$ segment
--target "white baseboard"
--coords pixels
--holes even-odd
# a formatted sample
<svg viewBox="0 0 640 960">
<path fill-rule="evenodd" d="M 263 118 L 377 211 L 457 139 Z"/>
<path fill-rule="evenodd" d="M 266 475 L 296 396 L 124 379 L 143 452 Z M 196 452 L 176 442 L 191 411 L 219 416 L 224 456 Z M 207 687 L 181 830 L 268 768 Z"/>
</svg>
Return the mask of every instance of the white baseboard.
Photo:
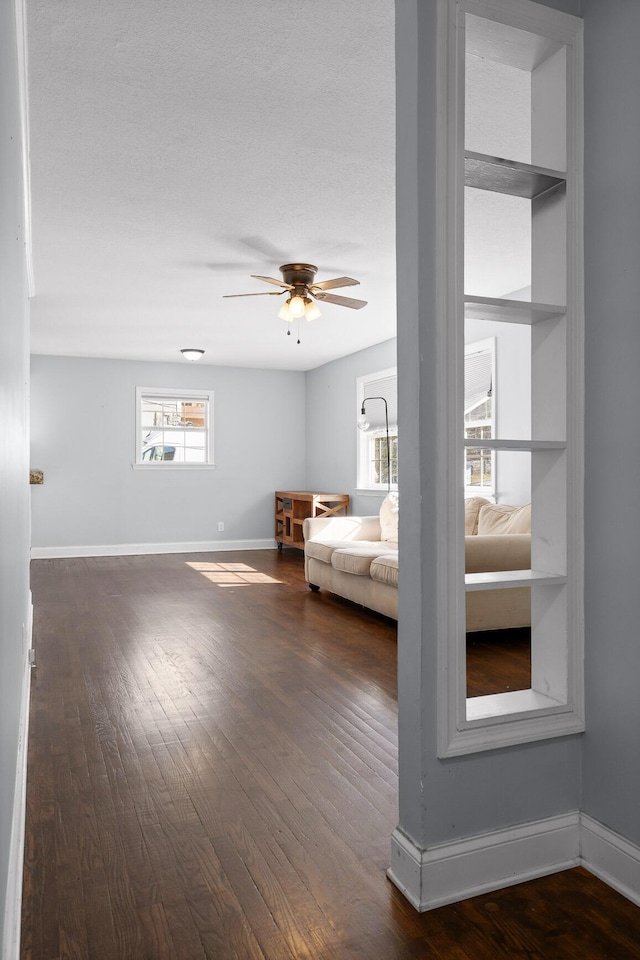
<svg viewBox="0 0 640 960">
<path fill-rule="evenodd" d="M 29 661 L 29 652 L 32 642 L 33 607 L 30 603 L 28 613 L 28 622 L 25 628 L 24 659 L 24 667 L 18 741 L 12 824 L 9 857 L 6 898 L 4 908 L 4 921 L 2 949 L 2 960 L 18 960 L 20 949 L 22 894 L 26 805 L 27 754 L 28 740 L 31 669 Z"/>
<path fill-rule="evenodd" d="M 581 817 L 581 854 L 584 867 L 636 904 L 640 906 L 640 849 L 602 824 L 583 813 Z"/>
<path fill-rule="evenodd" d="M 575 866 L 580 862 L 579 816 L 576 812 L 441 845 L 425 850 L 416 847 L 407 836 L 397 829 L 392 836 L 392 862 L 387 875 L 405 895 L 416 909 L 421 912 Z"/>
<path fill-rule="evenodd" d="M 31 559 L 70 558 L 159 554 L 218 552 L 244 550 L 260 550 L 275 549 L 277 545 L 275 539 L 257 539 L 253 540 L 226 540 L 166 543 L 133 543 L 102 545 L 31 547 Z"/>
<path fill-rule="evenodd" d="M 581 865 L 633 902 L 640 906 L 640 848 L 585 814 L 573 813 L 436 846 L 426 850 L 419 848 L 398 828 L 392 836 L 392 862 L 387 875 L 420 913 L 427 910 L 576 866 Z"/>
</svg>

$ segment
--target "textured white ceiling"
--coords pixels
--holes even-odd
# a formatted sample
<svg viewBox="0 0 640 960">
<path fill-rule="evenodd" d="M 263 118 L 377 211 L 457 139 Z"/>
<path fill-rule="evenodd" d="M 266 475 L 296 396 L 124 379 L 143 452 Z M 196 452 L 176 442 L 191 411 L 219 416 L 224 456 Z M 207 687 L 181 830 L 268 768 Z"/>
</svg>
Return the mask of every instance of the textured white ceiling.
<svg viewBox="0 0 640 960">
<path fill-rule="evenodd" d="M 205 363 L 305 370 L 395 335 L 394 94 L 393 0 L 108 0 L 27 0 L 35 296 L 32 302 L 32 350 L 41 353 L 172 361 L 186 345 L 205 348 Z M 346 274 L 361 280 L 361 287 L 338 291 L 370 301 L 361 312 L 320 304 L 323 316 L 309 325 L 302 321 L 300 346 L 276 317 L 280 300 L 274 296 L 223 301 L 222 294 L 274 290 L 248 277 L 255 272 L 278 277 L 277 266 L 292 260 L 316 263 L 319 279 Z"/>
</svg>

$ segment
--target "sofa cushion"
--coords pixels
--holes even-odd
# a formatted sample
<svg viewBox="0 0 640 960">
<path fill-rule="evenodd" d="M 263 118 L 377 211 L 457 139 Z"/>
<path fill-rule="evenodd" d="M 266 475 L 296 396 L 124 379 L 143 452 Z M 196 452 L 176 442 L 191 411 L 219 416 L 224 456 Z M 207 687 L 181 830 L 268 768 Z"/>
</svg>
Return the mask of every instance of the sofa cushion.
<svg viewBox="0 0 640 960">
<path fill-rule="evenodd" d="M 359 544 L 335 550 L 331 558 L 331 565 L 337 570 L 360 576 L 369 576 L 372 561 L 387 553 L 395 553 L 395 551 L 385 551 L 385 545 L 359 542 Z"/>
<path fill-rule="evenodd" d="M 475 573 L 506 570 L 525 570 L 531 568 L 531 534 L 516 534 L 508 536 L 498 535 L 465 536 L 465 573 Z"/>
<path fill-rule="evenodd" d="M 372 561 L 370 569 L 370 575 L 371 579 L 397 588 L 398 584 L 398 554 L 393 555 L 389 555 L 381 556 Z"/>
<path fill-rule="evenodd" d="M 398 492 L 389 492 L 385 498 L 380 508 L 380 513 L 381 539 L 384 541 L 398 541 L 399 497 Z"/>
<path fill-rule="evenodd" d="M 305 543 L 305 555 L 329 564 L 332 562 L 332 556 L 335 550 L 345 548 L 352 548 L 365 547 L 373 550 L 374 554 L 382 552 L 387 545 L 381 545 L 379 541 L 361 541 L 339 540 L 329 540 L 325 541 L 317 540 L 307 540 Z"/>
<path fill-rule="evenodd" d="M 489 503 L 480 507 L 478 519 L 478 535 L 507 534 L 525 534 L 531 532 L 531 503 L 518 507 L 502 504 L 493 504 Z"/>
<path fill-rule="evenodd" d="M 471 497 L 465 499 L 464 503 L 465 523 L 465 535 L 474 535 L 478 533 L 478 520 L 480 509 L 483 505 L 490 503 L 487 499 L 480 497 Z"/>
</svg>

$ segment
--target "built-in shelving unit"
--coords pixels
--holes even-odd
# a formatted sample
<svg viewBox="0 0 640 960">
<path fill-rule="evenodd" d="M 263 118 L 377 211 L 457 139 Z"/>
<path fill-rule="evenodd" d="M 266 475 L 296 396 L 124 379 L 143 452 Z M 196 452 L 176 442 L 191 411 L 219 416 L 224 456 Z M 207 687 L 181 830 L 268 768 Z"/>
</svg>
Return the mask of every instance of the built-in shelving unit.
<svg viewBox="0 0 640 960">
<path fill-rule="evenodd" d="M 525 301 L 519 301 L 501 298 L 492 298 L 464 294 L 464 309 L 465 319 L 478 319 L 528 325 L 532 325 L 564 315 L 566 311 L 566 306 Z"/>
<path fill-rule="evenodd" d="M 524 439 L 520 440 L 506 439 L 468 439 L 463 441 L 466 448 L 475 449 L 479 448 L 500 451 L 523 451 L 532 452 L 541 451 L 566 450 L 566 442 L 563 440 L 532 440 Z"/>
<path fill-rule="evenodd" d="M 442 333 L 449 379 L 443 421 L 450 450 L 446 478 L 466 462 L 464 450 L 483 448 L 512 465 L 512 453 L 529 457 L 510 473 L 517 490 L 532 501 L 531 569 L 466 574 L 460 505 L 444 492 L 447 528 L 461 531 L 450 551 L 442 550 L 443 592 L 450 591 L 449 619 L 439 641 L 442 667 L 439 706 L 439 755 L 445 757 L 575 732 L 583 729 L 581 605 L 582 601 L 581 502 L 583 458 L 581 373 L 583 358 L 581 204 L 581 23 L 532 4 L 525 11 L 498 0 L 450 0 L 448 89 L 450 98 L 443 186 L 454 198 L 447 206 L 446 252 L 453 266 L 447 278 Z M 499 416 L 496 425 L 498 439 L 460 439 L 463 423 L 460 349 L 465 347 L 465 320 L 529 326 L 531 335 L 509 331 L 510 342 L 526 343 L 531 362 L 522 369 L 522 384 L 531 384 L 530 423 L 501 439 Z M 519 589 L 531 593 L 531 690 L 466 699 L 465 593 Z M 484 276 L 507 256 L 512 238 L 517 247 L 513 274 Z M 531 290 L 527 300 L 484 295 L 504 280 L 504 289 Z M 502 375 L 499 354 L 494 381 L 498 397 Z M 520 480 L 530 462 L 530 487 Z M 513 278 L 524 279 L 528 265 L 529 283 L 512 284 Z M 475 191 L 487 191 L 495 197 L 480 197 Z M 468 324 L 477 339 L 478 325 Z M 531 74 L 523 83 L 520 70 Z"/>
<path fill-rule="evenodd" d="M 491 589 L 523 587 L 550 585 L 558 586 L 566 583 L 567 576 L 529 569 L 527 570 L 514 570 L 473 573 L 465 575 L 465 590 L 469 592 Z"/>
<path fill-rule="evenodd" d="M 465 186 L 532 200 L 553 189 L 558 187 L 566 182 L 566 174 L 534 165 L 477 153 L 465 150 Z"/>
</svg>

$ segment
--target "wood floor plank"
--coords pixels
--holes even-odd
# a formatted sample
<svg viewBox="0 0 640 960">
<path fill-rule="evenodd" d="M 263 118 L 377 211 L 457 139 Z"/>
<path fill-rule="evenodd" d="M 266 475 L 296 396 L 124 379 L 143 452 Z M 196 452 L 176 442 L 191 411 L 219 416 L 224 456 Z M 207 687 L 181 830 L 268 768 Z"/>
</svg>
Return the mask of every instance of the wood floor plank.
<svg viewBox="0 0 640 960">
<path fill-rule="evenodd" d="M 177 960 L 184 955 L 176 946 L 163 903 L 151 903 L 150 905 L 141 907 L 138 912 L 144 941 L 143 956 L 153 958 L 157 960 Z M 200 947 L 200 957 L 204 957 L 204 952 Z M 188 909 L 185 904 L 183 909 Z M 197 951 L 194 956 L 198 956 Z"/>
<path fill-rule="evenodd" d="M 293 550 L 33 561 L 36 661 L 33 677 L 29 743 L 22 943 L 22 960 L 339 960 L 634 960 L 640 960 L 640 910 L 583 870 L 577 869 L 419 915 L 386 879 L 391 833 L 397 823 L 396 630 L 395 623 L 324 592 L 312 595 L 304 581 L 301 554 Z M 523 685 L 530 669 L 528 637 L 521 633 L 510 639 L 503 635 L 476 637 L 468 643 L 468 681 L 474 695 Z M 240 571 L 258 574 L 252 586 L 233 584 Z"/>
</svg>

